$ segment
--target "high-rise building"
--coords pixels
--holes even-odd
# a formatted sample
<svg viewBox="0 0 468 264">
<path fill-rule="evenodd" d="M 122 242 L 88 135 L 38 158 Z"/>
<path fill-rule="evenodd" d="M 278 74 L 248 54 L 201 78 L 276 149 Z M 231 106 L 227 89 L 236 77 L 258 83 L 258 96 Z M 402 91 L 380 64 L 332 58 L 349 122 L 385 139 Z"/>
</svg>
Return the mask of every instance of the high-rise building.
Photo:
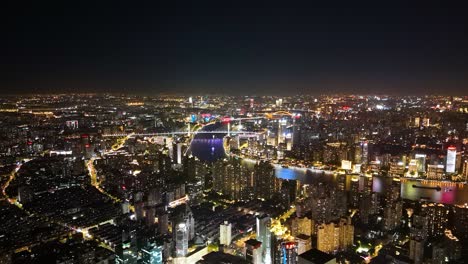
<svg viewBox="0 0 468 264">
<path fill-rule="evenodd" d="M 163 246 L 157 245 L 155 243 L 151 243 L 141 249 L 141 259 L 143 264 L 162 264 L 164 263 L 163 258 Z"/>
<path fill-rule="evenodd" d="M 279 261 L 275 261 L 275 263 L 288 264 L 296 264 L 297 262 L 298 255 L 297 248 L 297 242 L 291 241 L 286 241 L 288 242 L 283 242 L 280 244 L 280 248 Z"/>
<path fill-rule="evenodd" d="M 350 194 L 350 200 L 349 200 L 351 207 L 356 208 L 358 207 L 359 203 L 359 178 L 361 177 L 357 176 L 353 176 L 351 179 Z"/>
<path fill-rule="evenodd" d="M 457 237 L 466 241 L 468 241 L 468 205 L 464 204 L 466 205 L 455 205 L 454 208 L 454 232 Z"/>
<path fill-rule="evenodd" d="M 259 241 L 254 239 L 250 239 L 245 242 L 245 256 L 247 261 L 252 264 L 262 264 L 262 243 Z"/>
<path fill-rule="evenodd" d="M 231 239 L 231 234 L 232 224 L 227 221 L 223 221 L 225 222 L 220 225 L 220 244 L 222 245 L 229 246 L 231 243 L 232 237 Z"/>
<path fill-rule="evenodd" d="M 322 224 L 318 226 L 317 235 L 317 248 L 321 251 L 330 253 L 337 251 L 344 250 L 353 244 L 354 238 L 354 227 L 351 223 L 351 218 L 341 218 L 338 224 L 332 222 L 327 224 Z"/>
<path fill-rule="evenodd" d="M 189 230 L 189 228 L 187 224 L 183 222 L 181 222 L 177 224 L 176 223 L 174 235 L 175 233 L 175 256 L 178 257 L 183 257 L 187 255 L 188 254 Z"/>
<path fill-rule="evenodd" d="M 457 151 L 455 146 L 450 146 L 447 148 L 446 167 L 446 172 L 449 173 L 455 173 L 456 171 L 455 169 L 456 165 Z"/>
<path fill-rule="evenodd" d="M 242 165 L 240 159 L 232 158 L 227 161 L 221 160 L 214 163 L 212 172 L 213 180 L 213 189 L 220 192 L 228 196 L 232 199 L 239 200 L 243 200 L 251 198 L 253 191 L 255 187 L 256 181 L 254 181 L 253 176 L 249 169 Z M 258 188 L 266 188 L 269 186 L 262 186 Z M 266 176 L 264 175 L 256 175 L 256 177 Z"/>
<path fill-rule="evenodd" d="M 262 263 L 272 263 L 271 250 L 272 250 L 271 245 L 272 235 L 270 230 L 271 224 L 271 219 L 268 215 L 264 215 L 262 216 L 258 216 L 256 219 L 256 228 L 257 240 L 261 242 L 262 244 Z"/>
<path fill-rule="evenodd" d="M 400 226 L 401 220 L 402 215 L 403 205 L 401 201 L 396 201 L 388 205 L 384 208 L 384 229 L 387 230 L 393 230 L 398 227 Z"/>
<path fill-rule="evenodd" d="M 172 228 L 174 236 L 175 248 L 175 257 L 185 257 L 188 252 L 188 242 L 195 237 L 194 226 L 194 220 L 193 215 L 188 205 L 181 205 L 176 208 L 175 218 L 173 222 L 173 228 Z"/>
<path fill-rule="evenodd" d="M 432 237 L 433 236 L 443 236 L 448 223 L 449 208 L 443 204 L 428 203 L 421 206 L 421 212 L 427 217 L 428 223 L 428 236 Z"/>
<path fill-rule="evenodd" d="M 426 170 L 426 154 L 415 154 L 415 159 L 418 160 L 418 172 L 425 172 Z"/>
<path fill-rule="evenodd" d="M 390 181 L 390 186 L 385 191 L 385 200 L 387 205 L 389 205 L 396 201 L 400 198 L 401 194 L 401 182 L 400 178 L 396 177 L 392 178 L 388 178 L 388 181 Z"/>
</svg>

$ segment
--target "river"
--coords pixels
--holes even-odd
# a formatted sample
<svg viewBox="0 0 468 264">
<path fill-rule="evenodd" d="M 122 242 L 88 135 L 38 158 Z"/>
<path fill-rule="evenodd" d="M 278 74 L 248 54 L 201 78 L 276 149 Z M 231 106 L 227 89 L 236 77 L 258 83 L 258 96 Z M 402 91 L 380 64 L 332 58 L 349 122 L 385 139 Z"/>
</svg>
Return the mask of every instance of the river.
<svg viewBox="0 0 468 264">
<path fill-rule="evenodd" d="M 468 187 L 466 184 L 446 182 L 423 181 L 410 179 L 403 179 L 401 183 L 401 196 L 403 199 L 418 200 L 422 198 L 435 202 L 449 204 L 461 204 L 468 203 Z M 191 144 L 191 148 L 192 154 L 201 160 L 210 162 L 227 157 L 223 145 L 223 134 L 196 134 Z M 284 168 L 279 165 L 274 165 L 276 177 L 283 179 L 299 180 L 306 185 L 318 180 L 334 182 L 335 178 L 332 172 L 295 167 Z M 373 191 L 378 192 L 383 192 L 391 182 L 390 178 L 378 176 L 373 176 Z M 204 131 L 222 130 L 222 124 L 214 124 L 203 127 Z M 242 163 L 246 166 L 252 169 L 257 161 L 251 159 L 243 159 Z M 440 190 L 433 189 L 415 188 L 414 185 L 433 188 L 439 186 Z"/>
</svg>

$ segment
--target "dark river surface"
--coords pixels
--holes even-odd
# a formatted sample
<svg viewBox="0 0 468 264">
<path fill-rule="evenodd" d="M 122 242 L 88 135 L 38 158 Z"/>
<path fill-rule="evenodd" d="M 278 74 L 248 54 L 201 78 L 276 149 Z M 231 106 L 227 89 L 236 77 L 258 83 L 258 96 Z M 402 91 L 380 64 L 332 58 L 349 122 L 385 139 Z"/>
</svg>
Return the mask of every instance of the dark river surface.
<svg viewBox="0 0 468 264">
<path fill-rule="evenodd" d="M 449 204 L 461 204 L 468 203 L 468 185 L 459 183 L 423 181 L 408 179 L 403 179 L 401 185 L 401 197 L 404 199 L 414 200 L 425 199 L 434 202 Z M 191 147 L 192 154 L 201 160 L 210 162 L 227 157 L 223 145 L 223 134 L 196 134 L 192 142 Z M 326 171 L 294 167 L 284 168 L 279 165 L 274 165 L 276 177 L 283 179 L 289 179 L 298 180 L 305 184 L 309 184 L 318 180 L 334 182 L 336 177 L 331 173 Z M 383 192 L 391 183 L 391 178 L 377 176 L 373 176 L 373 191 L 378 192 Z M 222 124 L 214 124 L 203 127 L 204 131 L 224 130 Z M 246 166 L 252 168 L 257 161 L 249 159 L 245 159 L 241 162 Z M 435 189 L 415 188 L 414 186 L 431 187 Z M 438 190 L 433 187 L 441 187 Z"/>
</svg>

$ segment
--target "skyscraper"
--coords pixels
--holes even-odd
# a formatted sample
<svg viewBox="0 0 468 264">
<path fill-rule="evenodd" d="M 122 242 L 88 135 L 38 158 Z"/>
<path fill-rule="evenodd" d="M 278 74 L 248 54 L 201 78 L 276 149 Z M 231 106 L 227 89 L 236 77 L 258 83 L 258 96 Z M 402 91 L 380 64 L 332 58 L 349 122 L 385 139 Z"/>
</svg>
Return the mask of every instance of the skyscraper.
<svg viewBox="0 0 468 264">
<path fill-rule="evenodd" d="M 227 221 L 223 221 L 225 222 L 220 225 L 220 244 L 222 245 L 229 246 L 231 243 L 231 236 L 232 224 Z"/>
<path fill-rule="evenodd" d="M 447 148 L 446 167 L 446 172 L 449 173 L 454 173 L 456 172 L 455 167 L 456 163 L 456 159 L 457 155 L 456 156 L 457 151 L 455 146 L 450 146 Z"/>
<path fill-rule="evenodd" d="M 175 256 L 178 257 L 183 257 L 187 255 L 188 253 L 189 230 L 189 228 L 187 224 L 183 222 L 181 222 L 177 224 L 176 223 L 174 235 L 175 233 Z"/>
<path fill-rule="evenodd" d="M 285 242 L 282 242 L 280 246 L 280 256 L 279 263 L 284 264 L 296 264 L 297 262 L 298 255 L 297 250 L 297 242 L 289 241 Z"/>
<path fill-rule="evenodd" d="M 261 242 L 262 244 L 262 263 L 266 263 L 267 264 L 271 263 L 272 259 L 271 258 L 271 233 L 270 229 L 271 225 L 271 219 L 268 215 L 264 215 L 262 216 L 258 216 L 256 219 L 256 228 L 257 240 Z"/>
</svg>

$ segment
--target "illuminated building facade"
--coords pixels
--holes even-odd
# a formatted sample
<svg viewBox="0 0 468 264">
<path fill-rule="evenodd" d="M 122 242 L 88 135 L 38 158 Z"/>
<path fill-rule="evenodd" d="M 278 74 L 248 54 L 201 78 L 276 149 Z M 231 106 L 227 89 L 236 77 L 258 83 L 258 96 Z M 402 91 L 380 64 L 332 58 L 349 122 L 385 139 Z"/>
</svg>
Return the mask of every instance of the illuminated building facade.
<svg viewBox="0 0 468 264">
<path fill-rule="evenodd" d="M 224 221 L 224 223 L 220 225 L 220 244 L 223 245 L 229 246 L 231 244 L 232 236 L 231 238 L 232 225 L 228 221 Z"/>
<path fill-rule="evenodd" d="M 262 216 L 258 216 L 256 219 L 256 228 L 257 240 L 261 242 L 262 243 L 261 247 L 262 247 L 261 253 L 262 257 L 262 263 L 271 263 L 272 260 L 271 253 L 272 248 L 271 247 L 272 234 L 270 230 L 271 224 L 271 219 L 268 215 L 264 215 Z"/>
<path fill-rule="evenodd" d="M 319 224 L 317 231 L 317 249 L 324 252 L 330 253 L 338 251 L 344 250 L 353 244 L 354 238 L 354 227 L 351 223 L 351 218 L 341 218 L 338 224 L 332 222 L 327 224 Z"/>
<path fill-rule="evenodd" d="M 455 173 L 456 171 L 456 166 L 457 152 L 456 147 L 452 146 L 450 146 L 447 148 L 446 165 L 446 172 L 449 173 Z"/>
<path fill-rule="evenodd" d="M 445 176 L 444 170 L 444 166 L 442 165 L 428 165 L 427 167 L 427 171 L 426 176 L 427 174 L 427 179 L 436 180 L 443 180 Z"/>
<path fill-rule="evenodd" d="M 309 236 L 312 236 L 314 233 L 314 226 L 315 224 L 313 219 L 309 219 L 308 217 L 297 217 L 292 220 L 291 225 L 291 235 L 293 236 L 297 236 L 301 234 Z"/>
<path fill-rule="evenodd" d="M 259 241 L 254 239 L 250 239 L 245 242 L 245 257 L 248 262 L 252 264 L 262 264 L 262 243 Z"/>
<path fill-rule="evenodd" d="M 287 264 L 296 264 L 297 262 L 298 255 L 297 248 L 297 242 L 289 241 L 287 242 L 282 242 L 280 245 L 280 252 L 279 261 L 276 261 L 276 263 Z"/>
</svg>

